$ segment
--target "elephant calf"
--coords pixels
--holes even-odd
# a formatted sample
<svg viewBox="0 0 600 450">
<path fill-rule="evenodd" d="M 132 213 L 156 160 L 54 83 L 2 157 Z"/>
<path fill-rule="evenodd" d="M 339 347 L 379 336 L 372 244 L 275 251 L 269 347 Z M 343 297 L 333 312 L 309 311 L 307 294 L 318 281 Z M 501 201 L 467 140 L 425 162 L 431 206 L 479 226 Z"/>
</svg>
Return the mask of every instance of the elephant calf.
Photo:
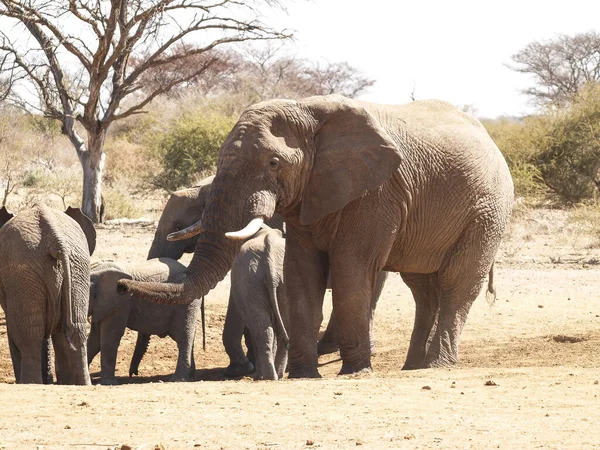
<svg viewBox="0 0 600 450">
<path fill-rule="evenodd" d="M 93 268 L 90 277 L 90 313 L 92 321 L 91 331 L 88 340 L 88 364 L 101 351 L 101 384 L 118 384 L 114 374 L 118 347 L 126 327 L 147 335 L 169 336 L 177 342 L 179 353 L 176 370 L 170 381 L 192 381 L 195 368 L 193 349 L 197 320 L 202 300 L 196 300 L 188 305 L 163 305 L 140 299 L 130 294 L 117 292 L 117 281 L 121 279 L 129 279 L 142 281 L 165 282 L 172 280 L 186 270 L 185 266 L 174 260 L 167 258 L 160 258 L 132 264 L 105 263 Z M 137 373 L 137 368 L 146 349 L 147 341 L 141 348 L 138 341 L 130 366 L 130 376 Z"/>
<path fill-rule="evenodd" d="M 5 311 L 10 353 L 17 383 L 36 383 L 49 382 L 51 378 L 49 365 L 48 340 L 51 336 L 54 349 L 57 380 L 60 384 L 71 384 L 86 385 L 90 383 L 86 354 L 86 312 L 88 308 L 89 259 L 95 248 L 96 234 L 92 222 L 78 209 L 68 208 L 64 213 L 39 204 L 15 217 L 4 208 L 0 208 L 0 304 Z"/>
<path fill-rule="evenodd" d="M 244 243 L 232 266 L 231 277 L 230 304 L 228 310 L 228 332 L 236 338 L 228 339 L 224 334 L 224 340 L 228 353 L 232 351 L 227 346 L 233 344 L 239 346 L 236 353 L 243 355 L 240 338 L 246 326 L 249 330 L 256 366 L 256 379 L 276 380 L 283 377 L 287 362 L 288 337 L 283 317 L 288 308 L 284 293 L 283 272 L 283 261 L 285 250 L 285 241 L 280 230 L 264 226 L 255 236 Z"/>
</svg>

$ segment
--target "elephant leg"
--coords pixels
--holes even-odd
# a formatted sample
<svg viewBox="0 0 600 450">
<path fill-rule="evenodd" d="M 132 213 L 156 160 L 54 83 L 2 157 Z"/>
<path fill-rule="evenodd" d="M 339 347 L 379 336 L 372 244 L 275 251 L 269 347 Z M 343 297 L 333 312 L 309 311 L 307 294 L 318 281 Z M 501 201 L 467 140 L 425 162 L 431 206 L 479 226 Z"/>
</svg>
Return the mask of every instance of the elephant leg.
<svg viewBox="0 0 600 450">
<path fill-rule="evenodd" d="M 48 338 L 44 340 L 42 348 L 42 380 L 43 384 L 52 384 L 53 382 L 52 363 L 52 359 L 51 340 L 52 339 Z"/>
<path fill-rule="evenodd" d="M 18 348 L 11 337 L 9 332 L 8 334 L 8 338 L 10 354 L 12 362 L 16 383 L 21 383 L 21 354 Z"/>
<path fill-rule="evenodd" d="M 42 350 L 45 337 L 46 304 L 45 298 L 41 296 L 36 286 L 29 288 L 24 286 L 21 298 L 17 294 L 10 297 L 21 299 L 17 301 L 9 302 L 5 310 L 7 330 L 11 349 L 11 356 L 17 382 L 28 384 L 32 383 L 39 384 L 43 383 Z M 44 301 L 30 301 L 34 299 Z M 19 367 L 14 367 L 17 362 Z"/>
<path fill-rule="evenodd" d="M 346 374 L 371 371 L 369 328 L 371 314 L 370 301 L 374 288 L 377 271 L 368 269 L 360 271 L 350 270 L 344 266 L 339 267 L 332 266 L 333 309 L 338 328 L 340 353 L 343 363 L 339 375 Z"/>
<path fill-rule="evenodd" d="M 130 378 L 134 375 L 139 376 L 139 365 L 148 348 L 150 340 L 150 335 L 138 332 L 136 343 L 133 355 L 130 363 L 129 374 Z"/>
<path fill-rule="evenodd" d="M 375 345 L 374 324 L 374 320 L 375 312 L 378 302 L 383 290 L 386 281 L 388 276 L 388 272 L 381 270 L 383 271 L 379 271 L 376 277 L 375 286 L 372 293 L 370 305 L 369 328 L 369 336 L 370 350 L 372 356 L 375 352 Z"/>
<path fill-rule="evenodd" d="M 333 311 L 332 312 L 327 327 L 321 339 L 318 344 L 318 354 L 321 355 L 333 353 L 339 350 L 339 339 L 337 325 Z M 371 299 L 371 308 L 369 324 L 369 336 L 371 355 L 373 355 L 375 350 L 374 325 L 373 325 L 375 310 L 383 289 L 389 272 L 380 271 L 377 276 L 374 290 Z"/>
<path fill-rule="evenodd" d="M 323 317 L 322 308 L 326 286 L 329 263 L 327 254 L 323 253 L 316 249 L 309 239 L 300 237 L 291 226 L 287 233 L 286 250 L 284 261 L 284 274 L 286 295 L 288 300 L 290 321 L 289 378 L 316 378 L 320 377 L 317 367 L 318 357 L 317 348 L 318 334 Z"/>
<path fill-rule="evenodd" d="M 241 344 L 241 340 L 246 328 L 241 316 L 235 305 L 232 292 L 230 292 L 229 301 L 224 326 L 222 337 L 222 341 L 230 360 L 229 366 L 225 369 L 224 376 L 227 378 L 235 378 L 247 375 L 254 371 L 254 366 L 245 355 Z"/>
<path fill-rule="evenodd" d="M 275 367 L 278 379 L 282 379 L 285 373 L 287 365 L 288 359 L 288 348 L 287 348 L 283 338 L 279 332 L 277 338 L 276 344 L 275 361 Z"/>
<path fill-rule="evenodd" d="M 122 317 L 119 311 L 100 322 L 101 336 L 101 385 L 115 385 L 119 384 L 115 376 L 118 348 L 126 327 L 127 320 L 128 316 Z"/>
<path fill-rule="evenodd" d="M 98 322 L 92 322 L 91 327 L 90 333 L 87 340 L 87 353 L 88 365 L 92 363 L 93 360 L 101 350 L 100 325 Z"/>
<path fill-rule="evenodd" d="M 484 280 L 492 264 L 497 247 L 490 245 L 485 225 L 481 223 L 474 223 L 474 229 L 468 230 L 457 243 L 455 247 L 438 272 L 439 290 L 439 309 L 437 326 L 428 348 L 425 360 L 424 367 L 443 367 L 451 365 L 457 361 L 459 339 L 469 311 L 472 304 L 479 294 Z"/>
<path fill-rule="evenodd" d="M 321 355 L 333 353 L 339 350 L 339 341 L 337 325 L 333 311 L 332 310 L 327 327 L 322 337 L 318 343 L 318 354 Z"/>
<path fill-rule="evenodd" d="M 58 384 L 65 385 L 72 384 L 71 369 L 69 361 L 68 352 L 69 345 L 62 331 L 59 331 L 52 334 L 52 341 L 54 349 L 55 359 L 55 371 Z"/>
<path fill-rule="evenodd" d="M 445 288 L 441 284 L 440 301 L 440 305 L 437 326 L 426 355 L 425 362 L 423 367 L 427 368 L 434 367 L 444 367 L 452 365 L 458 360 L 458 347 L 460 335 L 464 326 L 469 311 L 472 304 L 477 297 L 481 289 L 483 282 L 483 278 L 477 282 L 463 282 L 458 286 L 451 289 Z"/>
<path fill-rule="evenodd" d="M 252 343 L 252 339 L 251 334 L 248 328 L 249 327 L 244 327 L 243 338 L 244 336 L 244 342 L 247 349 L 246 357 L 254 366 L 256 361 L 256 360 L 254 352 L 254 347 Z"/>
<path fill-rule="evenodd" d="M 55 353 L 56 371 L 57 380 L 59 384 L 82 385 L 91 385 L 88 366 L 87 357 L 87 352 L 85 338 L 85 326 L 76 327 L 70 344 L 62 331 L 55 332 L 52 336 L 52 341 Z"/>
<path fill-rule="evenodd" d="M 278 375 L 275 366 L 274 350 L 275 344 L 275 334 L 272 325 L 264 326 L 259 325 L 264 321 L 257 320 L 252 326 L 251 331 L 256 358 L 256 372 L 255 379 L 260 380 L 278 380 Z"/>
<path fill-rule="evenodd" d="M 87 342 L 86 323 L 84 318 L 84 321 L 76 324 L 74 333 L 71 339 L 71 345 L 67 345 L 67 355 L 69 359 L 69 363 L 71 370 L 71 382 L 75 385 L 91 385 L 91 381 L 89 373 L 89 368 L 87 354 Z"/>
<path fill-rule="evenodd" d="M 27 384 L 43 384 L 42 371 L 42 359 L 41 350 L 43 343 L 43 339 L 32 343 L 32 347 L 38 347 L 37 351 L 31 347 L 28 351 L 21 352 L 21 370 L 20 383 Z"/>
<path fill-rule="evenodd" d="M 178 337 L 177 341 L 178 349 L 178 359 L 175 373 L 171 376 L 170 381 L 174 382 L 181 381 L 193 381 L 194 375 L 194 369 L 192 368 L 193 354 L 193 344 L 195 337 L 195 333 L 191 336 L 184 328 L 182 335 Z"/>
<path fill-rule="evenodd" d="M 191 371 L 192 375 L 195 375 L 196 367 L 194 354 L 194 350 L 195 346 L 193 341 L 192 343 L 191 354 Z"/>
<path fill-rule="evenodd" d="M 401 275 L 404 281 L 411 290 L 415 301 L 415 313 L 414 326 L 411 337 L 409 348 L 403 370 L 419 369 L 423 367 L 427 351 L 429 339 L 434 331 L 434 328 L 439 306 L 439 286 L 437 273 L 427 274 L 401 273 Z"/>
</svg>

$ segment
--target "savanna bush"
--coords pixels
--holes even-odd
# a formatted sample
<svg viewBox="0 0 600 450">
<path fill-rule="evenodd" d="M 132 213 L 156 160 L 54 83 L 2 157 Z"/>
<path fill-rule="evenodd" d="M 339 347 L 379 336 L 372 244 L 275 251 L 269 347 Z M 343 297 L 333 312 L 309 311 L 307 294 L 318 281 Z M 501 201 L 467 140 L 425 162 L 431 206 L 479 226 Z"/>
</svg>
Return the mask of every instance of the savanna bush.
<svg viewBox="0 0 600 450">
<path fill-rule="evenodd" d="M 573 204 L 591 198 L 596 194 L 600 181 L 599 173 L 600 165 L 600 85 L 592 84 L 581 90 L 572 104 L 561 109 L 549 110 L 543 118 L 546 135 L 538 141 L 539 151 L 536 162 L 545 184 L 566 202 Z"/>
<path fill-rule="evenodd" d="M 544 183 L 539 169 L 536 164 L 539 147 L 538 142 L 542 137 L 544 132 L 537 118 L 531 117 L 522 119 L 502 118 L 495 120 L 484 120 L 483 123 L 489 134 L 503 154 L 510 169 L 515 189 L 515 196 L 533 199 L 540 198 L 547 189 Z"/>
<path fill-rule="evenodd" d="M 530 198 L 539 198 L 545 194 L 566 204 L 574 204 L 591 199 L 595 196 L 600 185 L 600 85 L 594 84 L 582 89 L 572 104 L 560 108 L 556 107 L 548 108 L 539 114 L 521 119 L 511 119 L 485 120 L 483 124 L 504 155 L 509 165 L 515 186 L 515 195 Z"/>
</svg>

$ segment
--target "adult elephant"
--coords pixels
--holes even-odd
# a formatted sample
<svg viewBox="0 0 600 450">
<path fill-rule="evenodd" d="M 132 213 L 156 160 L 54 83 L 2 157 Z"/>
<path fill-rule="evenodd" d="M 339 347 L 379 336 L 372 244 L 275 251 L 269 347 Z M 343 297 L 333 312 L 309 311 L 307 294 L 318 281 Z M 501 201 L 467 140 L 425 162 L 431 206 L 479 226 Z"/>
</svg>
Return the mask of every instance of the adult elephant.
<svg viewBox="0 0 600 450">
<path fill-rule="evenodd" d="M 255 232 L 264 219 L 278 212 L 286 219 L 287 231 L 284 273 L 290 305 L 290 328 L 289 377 L 317 377 L 317 340 L 328 268 L 331 272 L 334 312 L 338 325 L 342 365 L 341 374 L 371 370 L 369 339 L 369 303 L 378 270 L 398 271 L 412 291 L 416 305 L 415 322 L 404 369 L 449 366 L 457 360 L 459 338 L 468 313 L 488 273 L 492 274 L 494 259 L 513 204 L 513 184 L 505 160 L 479 121 L 442 101 L 420 101 L 398 106 L 363 103 L 334 95 L 312 97 L 300 101 L 276 100 L 259 103 L 245 110 L 221 148 L 210 197 L 201 222 L 172 236 L 176 238 L 199 234 L 194 256 L 184 277 L 172 284 L 123 282 L 121 287 L 158 302 L 186 303 L 205 293 L 224 277 L 243 240 Z M 490 276 L 488 292 L 494 291 Z"/>
<path fill-rule="evenodd" d="M 96 235 L 92 222 L 78 209 L 69 208 L 64 213 L 41 205 L 21 213 L 12 219 L 6 210 L 0 210 L 0 254 L 5 255 L 0 267 L 0 303 L 5 312 L 10 352 L 17 383 L 43 383 L 43 362 L 46 352 L 43 348 L 47 339 L 51 336 L 55 354 L 57 381 L 62 384 L 90 384 L 86 352 L 86 331 L 89 296 L 89 257 L 94 252 Z"/>
</svg>

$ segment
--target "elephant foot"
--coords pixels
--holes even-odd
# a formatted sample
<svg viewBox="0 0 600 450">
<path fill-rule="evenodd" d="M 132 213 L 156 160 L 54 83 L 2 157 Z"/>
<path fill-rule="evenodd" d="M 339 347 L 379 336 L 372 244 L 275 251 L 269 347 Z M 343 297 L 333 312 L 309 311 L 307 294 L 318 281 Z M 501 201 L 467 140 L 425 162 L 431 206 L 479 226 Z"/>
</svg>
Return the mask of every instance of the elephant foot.
<svg viewBox="0 0 600 450">
<path fill-rule="evenodd" d="M 426 361 L 420 368 L 424 369 L 433 368 L 447 368 L 451 367 L 455 365 L 455 361 L 440 359 L 436 359 L 431 361 Z"/>
<path fill-rule="evenodd" d="M 451 352 L 431 352 L 427 354 L 421 368 L 446 368 L 451 367 L 457 362 L 458 356 L 456 353 L 452 354 Z"/>
<path fill-rule="evenodd" d="M 138 370 L 137 369 L 131 370 L 130 368 L 129 375 L 130 378 L 134 376 L 135 374 L 135 376 L 139 376 Z"/>
<path fill-rule="evenodd" d="M 120 384 L 117 379 L 113 377 L 114 378 L 102 378 L 100 382 L 101 385 L 108 386 L 115 386 Z"/>
<path fill-rule="evenodd" d="M 289 379 L 298 378 L 322 378 L 316 367 L 312 367 L 314 368 L 306 369 L 290 369 L 288 377 Z"/>
<path fill-rule="evenodd" d="M 192 377 L 190 376 L 181 375 L 176 373 L 175 373 L 169 378 L 169 382 L 185 382 L 194 381 Z"/>
<path fill-rule="evenodd" d="M 254 378 L 255 381 L 274 381 L 278 380 L 278 377 L 276 373 L 269 373 L 265 374 L 257 374 Z"/>
<path fill-rule="evenodd" d="M 337 342 L 333 341 L 326 341 L 322 340 L 318 342 L 318 348 L 317 346 L 318 355 L 322 355 L 334 353 L 338 351 L 339 350 L 339 346 Z"/>
<path fill-rule="evenodd" d="M 251 374 L 254 370 L 254 366 L 248 359 L 242 363 L 231 363 L 225 370 L 223 374 L 225 378 L 237 378 L 245 376 Z"/>
<path fill-rule="evenodd" d="M 356 367 L 346 363 L 343 363 L 340 371 L 337 375 L 356 375 L 371 374 L 373 371 L 371 366 L 370 365 L 365 367 Z"/>
<path fill-rule="evenodd" d="M 408 363 L 407 361 L 403 366 L 401 370 L 417 370 L 422 369 L 424 368 L 422 364 Z"/>
</svg>

